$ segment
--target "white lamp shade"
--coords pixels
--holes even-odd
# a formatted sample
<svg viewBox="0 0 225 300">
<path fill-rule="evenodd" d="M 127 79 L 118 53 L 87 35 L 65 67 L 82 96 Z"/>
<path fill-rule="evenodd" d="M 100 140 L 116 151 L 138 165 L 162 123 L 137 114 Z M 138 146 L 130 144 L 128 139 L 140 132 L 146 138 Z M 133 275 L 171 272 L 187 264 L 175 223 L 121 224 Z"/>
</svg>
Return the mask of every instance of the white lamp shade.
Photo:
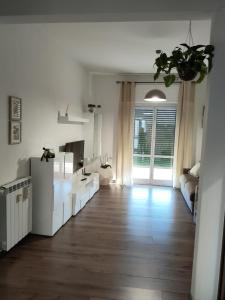
<svg viewBox="0 0 225 300">
<path fill-rule="evenodd" d="M 154 102 L 162 102 L 166 101 L 166 95 L 161 91 L 157 89 L 152 89 L 154 90 L 150 90 L 145 96 L 144 99 L 145 101 Z"/>
</svg>

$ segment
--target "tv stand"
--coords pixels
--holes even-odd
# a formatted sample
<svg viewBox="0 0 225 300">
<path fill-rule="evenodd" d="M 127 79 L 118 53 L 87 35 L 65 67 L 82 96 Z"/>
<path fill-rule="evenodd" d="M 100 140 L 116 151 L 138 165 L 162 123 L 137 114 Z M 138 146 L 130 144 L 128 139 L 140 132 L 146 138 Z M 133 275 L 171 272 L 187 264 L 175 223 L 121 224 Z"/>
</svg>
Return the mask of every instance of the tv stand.
<svg viewBox="0 0 225 300">
<path fill-rule="evenodd" d="M 72 193 L 72 213 L 74 217 L 86 204 L 93 196 L 99 189 L 99 174 L 97 173 L 91 173 L 90 175 L 82 179 L 79 175 L 74 177 Z"/>
</svg>

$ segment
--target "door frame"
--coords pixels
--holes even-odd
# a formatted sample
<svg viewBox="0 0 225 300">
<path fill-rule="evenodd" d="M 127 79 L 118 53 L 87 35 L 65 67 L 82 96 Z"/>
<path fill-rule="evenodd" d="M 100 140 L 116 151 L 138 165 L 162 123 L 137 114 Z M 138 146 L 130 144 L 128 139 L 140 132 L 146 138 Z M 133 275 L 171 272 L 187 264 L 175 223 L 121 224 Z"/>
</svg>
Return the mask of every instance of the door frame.
<svg viewBox="0 0 225 300">
<path fill-rule="evenodd" d="M 155 180 L 153 179 L 154 165 L 154 157 L 170 158 L 174 159 L 175 155 L 171 156 L 166 156 L 154 155 L 155 149 L 155 144 L 156 124 L 156 120 L 157 112 L 156 114 L 157 109 L 165 109 L 163 110 L 176 109 L 177 112 L 177 104 L 173 103 L 170 104 L 166 103 L 167 104 L 162 103 L 164 104 L 160 104 L 154 105 L 155 104 L 149 105 L 144 105 L 138 104 L 135 106 L 135 110 L 140 109 L 144 110 L 151 109 L 153 110 L 153 126 L 152 130 L 151 147 L 151 153 L 148 155 L 142 155 L 145 157 L 150 157 L 149 174 L 149 179 L 139 179 L 133 178 L 133 182 L 136 184 L 146 184 L 162 186 L 172 186 L 173 179 L 171 180 Z M 175 146 L 176 136 L 174 139 L 174 154 L 175 152 Z M 176 132 L 176 128 L 177 124 L 175 124 L 175 130 Z M 136 156 L 132 153 L 132 157 Z M 173 170 L 174 164 L 174 160 L 172 168 Z"/>
</svg>

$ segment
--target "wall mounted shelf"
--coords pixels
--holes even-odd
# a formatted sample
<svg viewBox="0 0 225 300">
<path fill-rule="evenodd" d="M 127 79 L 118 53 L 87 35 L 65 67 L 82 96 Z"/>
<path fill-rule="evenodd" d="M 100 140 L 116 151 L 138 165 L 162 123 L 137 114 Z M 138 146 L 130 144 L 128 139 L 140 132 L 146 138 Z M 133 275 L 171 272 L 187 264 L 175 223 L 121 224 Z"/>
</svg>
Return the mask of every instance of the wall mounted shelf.
<svg viewBox="0 0 225 300">
<path fill-rule="evenodd" d="M 59 111 L 58 113 L 58 123 L 63 124 L 84 124 L 89 122 L 89 119 L 82 118 L 78 117 L 73 117 L 73 119 L 69 119 L 68 113 L 67 115 L 61 115 Z"/>
</svg>

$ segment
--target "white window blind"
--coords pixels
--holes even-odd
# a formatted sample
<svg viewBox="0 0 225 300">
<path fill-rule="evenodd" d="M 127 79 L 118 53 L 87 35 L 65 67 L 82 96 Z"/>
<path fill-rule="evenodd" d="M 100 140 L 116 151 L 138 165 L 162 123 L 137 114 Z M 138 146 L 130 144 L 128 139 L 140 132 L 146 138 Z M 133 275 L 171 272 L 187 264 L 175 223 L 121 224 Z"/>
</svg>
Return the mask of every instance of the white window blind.
<svg viewBox="0 0 225 300">
<path fill-rule="evenodd" d="M 155 153 L 153 153 L 157 156 L 170 156 L 170 157 L 174 155 L 174 143 L 175 137 L 176 115 L 176 109 L 170 108 L 172 109 L 157 109 L 156 114 L 156 122 L 155 143 Z"/>
</svg>

